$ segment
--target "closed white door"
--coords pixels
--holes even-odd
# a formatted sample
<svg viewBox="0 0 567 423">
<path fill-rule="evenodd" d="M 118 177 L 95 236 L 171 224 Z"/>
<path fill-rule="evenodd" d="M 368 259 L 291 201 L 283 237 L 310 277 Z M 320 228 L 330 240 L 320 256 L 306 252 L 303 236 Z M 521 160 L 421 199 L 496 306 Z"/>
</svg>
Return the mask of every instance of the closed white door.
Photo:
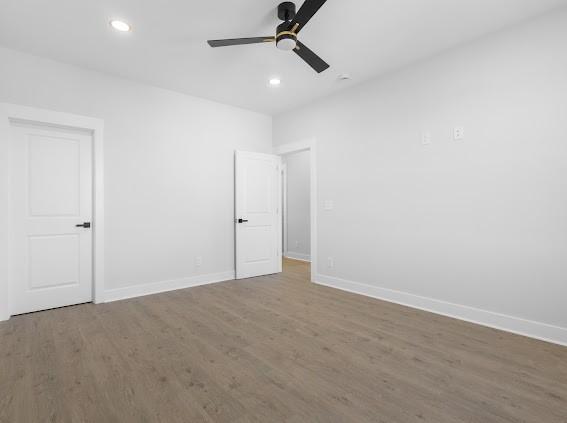
<svg viewBox="0 0 567 423">
<path fill-rule="evenodd" d="M 236 152 L 235 166 L 236 176 L 235 192 L 236 258 L 236 277 L 239 279 L 281 272 L 282 267 L 281 234 L 282 229 L 281 216 L 281 160 L 279 156 L 265 154 L 245 152 Z"/>
<path fill-rule="evenodd" d="M 92 215 L 92 138 L 90 134 L 55 128 L 14 123 L 12 127 L 13 167 L 13 219 L 12 282 L 10 292 L 11 314 L 18 314 L 92 301 L 92 232 L 90 226 Z"/>
</svg>

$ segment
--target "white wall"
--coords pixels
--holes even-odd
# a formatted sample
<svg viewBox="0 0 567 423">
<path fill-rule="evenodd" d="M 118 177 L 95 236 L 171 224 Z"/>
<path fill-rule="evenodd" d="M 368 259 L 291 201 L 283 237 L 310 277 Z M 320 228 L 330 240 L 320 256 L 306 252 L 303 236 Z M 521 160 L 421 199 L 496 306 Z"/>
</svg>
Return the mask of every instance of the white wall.
<svg viewBox="0 0 567 423">
<path fill-rule="evenodd" d="M 308 150 L 283 156 L 287 169 L 287 249 L 286 256 L 292 258 L 306 260 L 310 260 L 310 151 Z"/>
<path fill-rule="evenodd" d="M 132 82 L 22 53 L 0 48 L 0 101 L 101 118 L 105 121 L 105 159 L 106 288 L 110 290 L 157 282 L 182 279 L 197 275 L 229 272 L 234 270 L 233 209 L 234 166 L 233 157 L 235 149 L 264 152 L 271 151 L 272 119 L 268 116 Z M 0 189 L 0 205 L 5 206 L 5 174 Z M 202 256 L 204 262 L 200 268 L 195 267 L 195 256 Z M 4 235 L 5 221 L 0 221 L 0 232 Z M 113 292 L 113 297 L 119 297 L 122 291 Z M 127 295 L 142 291 L 123 291 Z"/>
<path fill-rule="evenodd" d="M 318 280 L 337 286 L 561 342 L 567 343 L 567 86 L 567 10 L 499 33 L 371 82 L 365 83 L 274 119 L 274 144 L 279 145 L 314 136 L 318 143 Z M 465 126 L 465 141 L 452 141 L 452 127 Z M 422 131 L 431 131 L 432 145 L 421 144 Z M 323 201 L 334 200 L 334 211 L 323 211 Z M 327 268 L 328 257 L 334 258 L 334 268 Z"/>
</svg>

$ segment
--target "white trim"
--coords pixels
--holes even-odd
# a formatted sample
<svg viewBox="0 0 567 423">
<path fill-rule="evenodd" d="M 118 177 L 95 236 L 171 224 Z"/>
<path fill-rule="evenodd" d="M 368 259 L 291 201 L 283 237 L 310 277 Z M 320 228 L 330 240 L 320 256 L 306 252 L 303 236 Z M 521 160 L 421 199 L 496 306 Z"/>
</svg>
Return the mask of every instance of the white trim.
<svg viewBox="0 0 567 423">
<path fill-rule="evenodd" d="M 6 103 L 0 103 L 0 157 L 4 157 L 6 163 L 2 163 L 0 158 L 2 181 L 0 188 L 0 209 L 4 209 L 4 214 L 0 213 L 0 235 L 4 232 L 4 227 L 9 228 L 12 219 L 7 210 L 11 210 L 10 202 L 11 194 L 11 174 L 9 156 L 11 139 L 10 120 L 16 120 L 39 124 L 63 127 L 87 130 L 92 132 L 93 142 L 93 274 L 93 303 L 99 303 L 104 302 L 104 171 L 103 138 L 104 121 L 100 119 Z M 0 265 L 0 320 L 6 320 L 11 316 L 9 287 L 11 278 L 10 264 L 11 262 L 9 236 L 2 236 L 3 241 L 0 245 L 0 257 L 6 258 L 7 263 L 3 269 Z"/>
<path fill-rule="evenodd" d="M 311 262 L 311 281 L 315 281 L 317 273 L 317 218 L 318 212 L 317 189 L 317 142 L 316 138 L 310 138 L 303 141 L 288 143 L 273 148 L 273 153 L 281 156 L 306 150 L 310 150 L 310 240 Z"/>
<path fill-rule="evenodd" d="M 282 210 L 282 215 L 283 223 L 282 227 L 283 247 L 282 255 L 285 256 L 288 250 L 288 220 L 287 197 L 287 163 L 282 163 Z"/>
<path fill-rule="evenodd" d="M 311 258 L 309 254 L 300 253 L 296 252 L 295 252 L 290 251 L 286 252 L 285 257 L 290 259 L 302 261 L 307 262 L 311 262 Z"/>
<path fill-rule="evenodd" d="M 311 138 L 306 140 L 295 142 L 293 142 L 273 147 L 273 153 L 279 155 L 285 155 L 313 149 L 316 145 L 316 138 Z"/>
<path fill-rule="evenodd" d="M 134 285 L 126 287 L 107 290 L 105 294 L 106 302 L 110 302 L 160 293 L 203 285 L 221 282 L 235 279 L 235 270 L 211 274 L 201 275 L 178 279 L 156 282 L 140 285 Z"/>
<path fill-rule="evenodd" d="M 281 222 L 283 221 L 283 213 L 282 209 L 283 205 L 282 200 L 282 173 L 281 171 L 282 161 L 281 157 L 278 157 L 278 172 L 277 176 L 278 178 L 277 182 L 278 196 L 278 204 L 277 208 L 279 216 L 277 216 L 278 221 Z M 279 224 L 277 228 L 278 242 L 277 250 L 279 254 L 278 255 L 278 273 L 281 273 L 283 270 L 283 250 L 282 246 L 283 242 L 283 229 L 282 224 Z"/>
<path fill-rule="evenodd" d="M 462 320 L 497 329 L 549 342 L 561 345 L 567 346 L 567 328 L 560 327 L 507 315 L 421 296 L 394 290 L 379 287 L 320 274 L 316 278 L 315 283 L 326 286 L 414 308 Z"/>
</svg>

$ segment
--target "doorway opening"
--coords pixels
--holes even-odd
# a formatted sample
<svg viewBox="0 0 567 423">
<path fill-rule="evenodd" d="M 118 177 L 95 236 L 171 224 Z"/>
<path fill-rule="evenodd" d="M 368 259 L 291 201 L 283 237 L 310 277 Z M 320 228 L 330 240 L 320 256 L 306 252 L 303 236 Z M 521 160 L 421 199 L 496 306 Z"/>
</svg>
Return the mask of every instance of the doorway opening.
<svg viewBox="0 0 567 423">
<path fill-rule="evenodd" d="M 285 266 L 284 271 L 290 268 L 294 261 L 310 268 L 310 280 L 315 282 L 317 269 L 317 212 L 316 191 L 317 187 L 316 156 L 316 142 L 313 138 L 305 141 L 284 144 L 274 148 L 274 153 L 282 157 L 282 248 Z"/>
<path fill-rule="evenodd" d="M 283 238 L 282 252 L 285 258 L 307 262 L 311 262 L 310 235 L 311 237 L 310 224 L 310 149 L 282 156 L 282 186 Z"/>
</svg>

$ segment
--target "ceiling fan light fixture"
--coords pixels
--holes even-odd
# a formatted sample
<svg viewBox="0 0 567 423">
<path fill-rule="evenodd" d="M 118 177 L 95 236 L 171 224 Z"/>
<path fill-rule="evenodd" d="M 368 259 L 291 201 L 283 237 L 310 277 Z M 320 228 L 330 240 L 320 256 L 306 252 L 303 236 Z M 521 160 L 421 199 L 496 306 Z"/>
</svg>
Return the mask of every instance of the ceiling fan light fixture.
<svg viewBox="0 0 567 423">
<path fill-rule="evenodd" d="M 290 51 L 296 48 L 297 44 L 297 40 L 294 34 L 284 34 L 282 35 L 278 35 L 276 42 L 276 45 L 278 49 L 286 51 Z"/>
</svg>

